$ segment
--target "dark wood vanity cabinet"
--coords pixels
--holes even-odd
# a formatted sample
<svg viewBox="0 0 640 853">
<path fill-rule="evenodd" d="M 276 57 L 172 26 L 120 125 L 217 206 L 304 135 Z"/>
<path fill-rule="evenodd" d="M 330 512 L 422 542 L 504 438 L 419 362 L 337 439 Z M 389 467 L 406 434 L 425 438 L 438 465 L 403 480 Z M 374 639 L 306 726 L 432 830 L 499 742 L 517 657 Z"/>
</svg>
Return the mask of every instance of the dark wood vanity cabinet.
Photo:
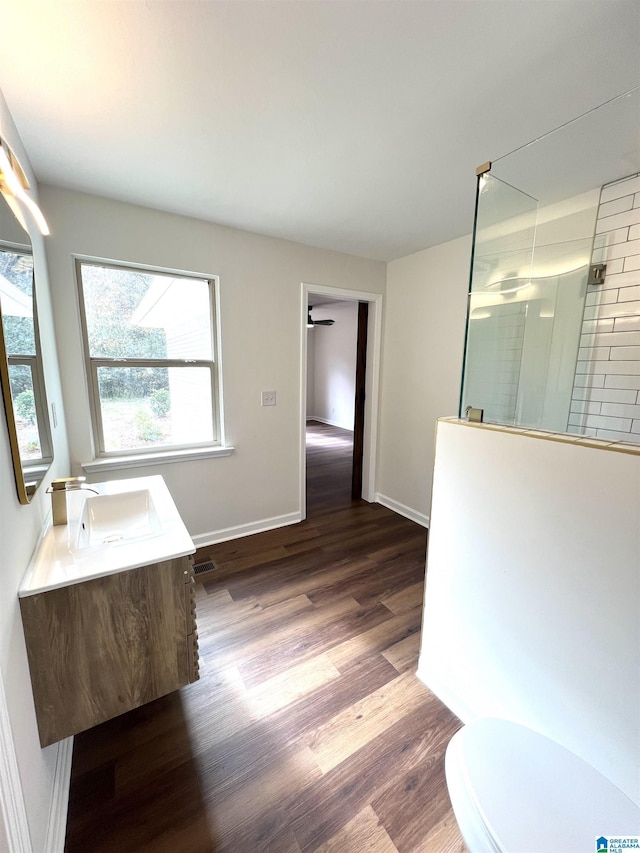
<svg viewBox="0 0 640 853">
<path fill-rule="evenodd" d="M 192 557 L 184 556 L 23 597 L 20 601 L 41 745 L 46 746 L 151 701 L 198 679 L 198 648 L 193 587 Z"/>
</svg>

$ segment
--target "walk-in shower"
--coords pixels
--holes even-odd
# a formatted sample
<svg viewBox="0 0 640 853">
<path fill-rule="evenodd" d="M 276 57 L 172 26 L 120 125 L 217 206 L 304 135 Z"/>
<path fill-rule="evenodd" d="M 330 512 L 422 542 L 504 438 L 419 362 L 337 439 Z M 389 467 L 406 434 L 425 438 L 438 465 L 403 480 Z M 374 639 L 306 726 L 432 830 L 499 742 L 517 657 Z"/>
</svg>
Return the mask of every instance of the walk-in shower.
<svg viewBox="0 0 640 853">
<path fill-rule="evenodd" d="M 640 87 L 614 99 L 533 142 L 479 168 L 460 416 L 464 417 L 467 407 L 482 409 L 487 422 L 640 443 Z"/>
</svg>

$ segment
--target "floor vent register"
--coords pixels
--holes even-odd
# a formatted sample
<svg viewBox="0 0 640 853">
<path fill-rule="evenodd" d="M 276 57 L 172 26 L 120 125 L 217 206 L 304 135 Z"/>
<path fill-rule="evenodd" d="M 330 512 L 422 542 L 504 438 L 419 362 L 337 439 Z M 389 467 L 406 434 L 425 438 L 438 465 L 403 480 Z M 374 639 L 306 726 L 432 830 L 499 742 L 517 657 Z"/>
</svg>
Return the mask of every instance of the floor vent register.
<svg viewBox="0 0 640 853">
<path fill-rule="evenodd" d="M 215 566 L 213 561 L 208 560 L 198 564 L 194 564 L 194 575 L 197 579 L 201 575 L 211 572 L 215 570 Z"/>
</svg>

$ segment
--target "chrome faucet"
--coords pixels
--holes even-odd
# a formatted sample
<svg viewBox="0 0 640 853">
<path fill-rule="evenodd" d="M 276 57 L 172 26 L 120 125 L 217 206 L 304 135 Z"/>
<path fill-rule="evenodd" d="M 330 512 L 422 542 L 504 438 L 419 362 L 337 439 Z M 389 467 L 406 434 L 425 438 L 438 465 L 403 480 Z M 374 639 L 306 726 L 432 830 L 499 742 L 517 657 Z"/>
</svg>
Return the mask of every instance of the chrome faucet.
<svg viewBox="0 0 640 853">
<path fill-rule="evenodd" d="M 86 479 L 83 475 L 78 477 L 73 477 L 59 478 L 52 481 L 51 486 L 47 489 L 47 493 L 51 493 L 52 497 L 52 505 L 53 525 L 66 525 L 68 520 L 67 515 L 67 501 L 66 492 L 72 490 L 84 489 L 99 494 L 95 490 L 83 485 Z"/>
</svg>

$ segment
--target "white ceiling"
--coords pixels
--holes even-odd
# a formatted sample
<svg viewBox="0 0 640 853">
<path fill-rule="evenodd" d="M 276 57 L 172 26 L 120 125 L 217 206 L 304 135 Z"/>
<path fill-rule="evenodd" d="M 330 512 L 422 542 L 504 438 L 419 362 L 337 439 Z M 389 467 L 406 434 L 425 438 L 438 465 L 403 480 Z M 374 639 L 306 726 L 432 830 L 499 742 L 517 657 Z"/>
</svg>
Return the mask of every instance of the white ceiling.
<svg viewBox="0 0 640 853">
<path fill-rule="evenodd" d="M 640 0 L 284 0 L 3 0 L 0 85 L 40 181 L 386 261 L 471 231 L 476 165 L 494 159 L 640 83 Z"/>
</svg>

